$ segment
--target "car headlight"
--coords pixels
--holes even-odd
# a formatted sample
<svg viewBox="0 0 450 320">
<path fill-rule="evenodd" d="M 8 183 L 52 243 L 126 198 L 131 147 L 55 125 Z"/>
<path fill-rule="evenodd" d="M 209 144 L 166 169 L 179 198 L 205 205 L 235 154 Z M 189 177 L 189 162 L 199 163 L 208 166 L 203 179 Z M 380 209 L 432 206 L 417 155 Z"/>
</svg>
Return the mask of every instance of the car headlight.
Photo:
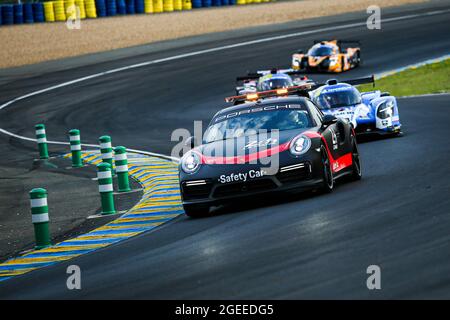
<svg viewBox="0 0 450 320">
<path fill-rule="evenodd" d="M 338 57 L 333 57 L 335 56 L 331 57 L 330 56 L 329 62 L 330 60 L 330 65 L 332 65 L 332 66 L 336 64 L 338 61 Z"/>
<path fill-rule="evenodd" d="M 183 156 L 181 160 L 181 166 L 182 170 L 186 173 L 191 174 L 198 170 L 200 166 L 201 162 L 200 156 L 198 153 L 194 152 L 190 152 Z"/>
<path fill-rule="evenodd" d="M 392 116 L 393 115 L 394 103 L 391 99 L 380 104 L 377 109 L 377 117 L 381 119 L 386 119 Z"/>
<path fill-rule="evenodd" d="M 299 135 L 292 140 L 290 144 L 290 151 L 292 155 L 298 156 L 303 154 L 307 152 L 311 146 L 311 139 L 304 135 Z"/>
</svg>

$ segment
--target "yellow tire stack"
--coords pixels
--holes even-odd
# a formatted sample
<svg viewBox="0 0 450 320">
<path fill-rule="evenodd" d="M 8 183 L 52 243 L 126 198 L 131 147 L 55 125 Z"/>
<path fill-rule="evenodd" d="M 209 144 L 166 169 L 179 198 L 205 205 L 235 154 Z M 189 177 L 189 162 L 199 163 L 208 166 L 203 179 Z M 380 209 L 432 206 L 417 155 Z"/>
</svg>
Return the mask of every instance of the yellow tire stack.
<svg viewBox="0 0 450 320">
<path fill-rule="evenodd" d="M 163 12 L 163 0 L 153 0 L 153 12 L 155 13 L 159 13 Z"/>
<path fill-rule="evenodd" d="M 86 17 L 89 18 L 97 18 L 96 8 L 95 4 L 95 0 L 85 0 L 85 5 Z"/>
<path fill-rule="evenodd" d="M 245 5 L 246 4 L 246 0 L 237 0 L 237 4 L 240 5 Z"/>
<path fill-rule="evenodd" d="M 75 5 L 79 8 L 80 12 L 80 19 L 85 19 L 86 17 L 86 13 L 84 0 L 75 0 Z"/>
<path fill-rule="evenodd" d="M 173 0 L 173 9 L 176 11 L 181 11 L 183 6 L 182 1 L 183 0 Z"/>
<path fill-rule="evenodd" d="M 63 1 L 54 1 L 53 4 L 54 9 L 55 21 L 66 21 L 66 17 L 64 3 Z"/>
<path fill-rule="evenodd" d="M 246 4 L 250 4 L 254 2 L 253 0 L 246 0 Z"/>
<path fill-rule="evenodd" d="M 54 10 L 53 6 L 53 2 L 43 2 L 45 19 L 46 22 L 54 22 L 55 20 Z"/>
<path fill-rule="evenodd" d="M 163 0 L 163 8 L 164 12 L 173 12 L 174 10 L 174 5 L 173 0 Z"/>
<path fill-rule="evenodd" d="M 153 0 L 144 0 L 144 11 L 146 14 L 153 13 Z"/>
<path fill-rule="evenodd" d="M 253 0 L 253 3 L 260 3 L 263 1 L 261 0 Z"/>
<path fill-rule="evenodd" d="M 192 4 L 191 0 L 183 0 L 182 9 L 185 10 L 191 10 L 192 8 Z"/>
<path fill-rule="evenodd" d="M 76 19 L 76 8 L 74 11 L 75 1 L 73 0 L 65 0 L 64 3 L 65 14 L 68 20 L 69 19 Z"/>
</svg>

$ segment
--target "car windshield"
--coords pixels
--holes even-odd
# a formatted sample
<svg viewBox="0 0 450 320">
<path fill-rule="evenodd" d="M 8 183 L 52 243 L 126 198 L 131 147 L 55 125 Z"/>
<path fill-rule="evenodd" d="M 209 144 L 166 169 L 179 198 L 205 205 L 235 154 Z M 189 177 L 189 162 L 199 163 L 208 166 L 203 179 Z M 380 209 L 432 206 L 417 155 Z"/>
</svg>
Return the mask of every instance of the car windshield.
<svg viewBox="0 0 450 320">
<path fill-rule="evenodd" d="M 277 89 L 282 88 L 286 88 L 292 86 L 293 86 L 293 84 L 291 80 L 287 78 L 275 78 L 266 80 L 260 82 L 259 86 L 259 90 L 262 91 Z"/>
<path fill-rule="evenodd" d="M 340 88 L 342 89 L 337 89 L 324 92 L 319 95 L 315 100 L 318 105 L 320 109 L 326 109 L 342 107 L 349 106 L 361 103 L 361 99 L 360 94 L 355 88 Z"/>
<path fill-rule="evenodd" d="M 233 112 L 215 117 L 206 131 L 204 137 L 204 143 L 209 143 L 215 141 L 253 135 L 261 131 L 270 132 L 274 130 L 282 131 L 287 130 L 308 128 L 314 126 L 307 108 L 298 104 L 293 105 L 270 105 L 262 107 L 257 107 Z"/>
<path fill-rule="evenodd" d="M 333 50 L 332 47 L 328 46 L 318 46 L 320 47 L 315 47 L 310 49 L 308 53 L 308 55 L 313 56 L 328 56 L 333 54 Z"/>
</svg>

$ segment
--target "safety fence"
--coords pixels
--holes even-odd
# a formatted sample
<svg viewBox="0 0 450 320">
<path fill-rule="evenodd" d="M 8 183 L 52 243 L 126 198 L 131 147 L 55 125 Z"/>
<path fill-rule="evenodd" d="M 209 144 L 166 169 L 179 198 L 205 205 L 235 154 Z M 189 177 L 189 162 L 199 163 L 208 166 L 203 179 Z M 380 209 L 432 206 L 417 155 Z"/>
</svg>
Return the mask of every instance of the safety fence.
<svg viewBox="0 0 450 320">
<path fill-rule="evenodd" d="M 67 0 L 63 1 L 51 1 L 32 3 L 25 3 L 0 6 L 0 26 L 4 26 L 16 24 L 25 24 L 46 22 L 65 21 L 69 19 L 80 19 L 105 17 L 121 15 L 140 14 L 148 14 L 179 11 L 184 11 L 193 9 L 225 6 L 254 4 L 272 2 L 277 0 Z"/>
</svg>

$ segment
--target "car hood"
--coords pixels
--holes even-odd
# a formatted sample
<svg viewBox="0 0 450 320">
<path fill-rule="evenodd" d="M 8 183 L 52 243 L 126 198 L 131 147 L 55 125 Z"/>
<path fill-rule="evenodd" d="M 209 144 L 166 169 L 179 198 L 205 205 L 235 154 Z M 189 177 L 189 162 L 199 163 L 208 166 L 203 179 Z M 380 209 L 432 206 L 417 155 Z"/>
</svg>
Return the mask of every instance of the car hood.
<svg viewBox="0 0 450 320">
<path fill-rule="evenodd" d="M 303 132 L 310 130 L 310 128 L 306 129 L 285 130 L 270 134 L 259 134 L 211 142 L 200 146 L 194 150 L 202 154 L 204 163 L 229 163 L 243 163 L 265 157 L 287 150 L 292 139 Z"/>
</svg>

